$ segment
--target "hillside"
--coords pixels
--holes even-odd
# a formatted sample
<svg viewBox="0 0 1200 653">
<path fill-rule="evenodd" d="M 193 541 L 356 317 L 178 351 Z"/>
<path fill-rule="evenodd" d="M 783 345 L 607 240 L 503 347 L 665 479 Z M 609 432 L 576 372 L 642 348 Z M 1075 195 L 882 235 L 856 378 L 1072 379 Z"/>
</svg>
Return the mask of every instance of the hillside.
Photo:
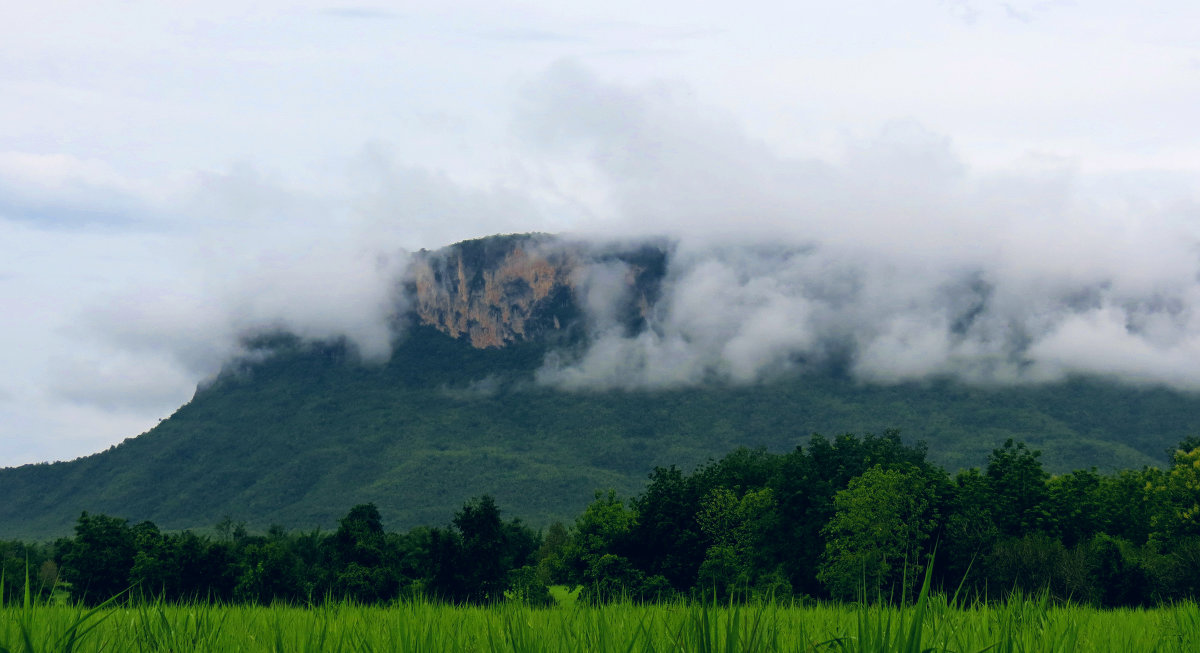
<svg viewBox="0 0 1200 653">
<path fill-rule="evenodd" d="M 443 523 L 467 497 L 490 492 L 507 512 L 537 524 L 578 513 L 596 489 L 612 487 L 627 494 L 639 490 L 653 465 L 691 466 L 743 444 L 782 451 L 803 443 L 813 431 L 829 434 L 900 428 L 906 439 L 928 441 L 933 459 L 951 468 L 982 465 L 988 451 L 1010 436 L 1044 449 L 1047 468 L 1059 471 L 1091 465 L 1107 469 L 1159 463 L 1165 448 L 1189 434 L 1190 416 L 1200 409 L 1200 399 L 1162 390 L 1136 390 L 1084 379 L 1046 387 L 986 391 L 939 383 L 870 387 L 831 377 L 800 377 L 742 388 L 718 386 L 667 391 L 567 393 L 535 387 L 527 376 L 540 363 L 542 350 L 536 343 L 502 349 L 475 349 L 426 327 L 415 329 L 385 366 L 356 363 L 340 345 L 307 346 L 292 341 L 267 360 L 227 374 L 154 429 L 98 454 L 74 461 L 0 470 L 0 532 L 6 537 L 49 537 L 67 533 L 81 510 L 152 520 L 164 528 L 208 527 L 227 515 L 260 528 L 276 522 L 292 527 L 330 526 L 354 503 L 374 501 L 392 528 Z"/>
<path fill-rule="evenodd" d="M 716 382 L 659 390 L 557 390 L 534 381 L 548 351 L 578 348 L 578 316 L 568 258 L 551 265 L 529 253 L 528 240 L 496 239 L 466 244 L 426 261 L 426 267 L 408 280 L 408 292 L 418 299 L 387 363 L 363 363 L 344 342 L 307 343 L 288 336 L 261 338 L 247 359 L 230 364 L 222 375 L 150 432 L 76 461 L 0 469 L 0 538 L 44 538 L 67 534 L 81 511 L 102 512 L 176 529 L 212 526 L 226 515 L 260 529 L 275 523 L 298 528 L 331 527 L 350 505 L 376 502 L 390 529 L 445 522 L 467 498 L 490 492 L 507 514 L 540 525 L 577 514 L 599 488 L 637 493 L 653 466 L 675 464 L 686 469 L 740 445 L 784 451 L 804 443 L 812 433 L 877 432 L 896 427 L 906 440 L 927 442 L 931 459 L 951 469 L 984 465 L 988 453 L 1011 436 L 1044 451 L 1043 461 L 1051 472 L 1093 466 L 1105 470 L 1161 464 L 1164 450 L 1191 434 L 1200 395 L 1080 378 L 1056 384 L 991 388 L 964 385 L 945 379 L 890 385 L 863 384 L 831 369 L 770 377 L 770 381 L 736 384 Z M 662 250 L 642 248 L 618 255 L 631 271 L 625 322 L 634 326 L 654 300 L 662 273 Z"/>
</svg>

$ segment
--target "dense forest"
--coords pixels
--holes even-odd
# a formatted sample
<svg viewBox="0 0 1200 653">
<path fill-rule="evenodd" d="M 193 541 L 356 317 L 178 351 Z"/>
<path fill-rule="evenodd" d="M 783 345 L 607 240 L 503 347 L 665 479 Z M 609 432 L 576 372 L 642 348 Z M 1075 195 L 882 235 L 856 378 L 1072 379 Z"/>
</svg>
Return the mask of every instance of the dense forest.
<svg viewBox="0 0 1200 653">
<path fill-rule="evenodd" d="M 1052 476 L 1045 471 L 1039 452 L 1009 440 L 988 455 L 985 466 L 950 474 L 929 460 L 924 446 L 905 444 L 894 430 L 882 435 L 815 437 L 785 454 L 741 447 L 688 473 L 676 467 L 655 468 L 641 492 L 629 498 L 601 490 L 573 521 L 536 531 L 517 519 L 504 520 L 495 500 L 485 495 L 464 503 L 448 525 L 387 532 L 376 505 L 354 505 L 331 532 L 272 529 L 257 535 L 227 518 L 209 534 L 162 531 L 154 524 L 83 512 L 71 536 L 46 544 L 0 543 L 6 600 L 22 590 L 21 577 L 46 593 L 66 587 L 74 600 L 93 604 L 120 593 L 168 600 L 307 604 L 346 599 L 368 603 L 410 597 L 476 605 L 514 599 L 536 605 L 550 602 L 548 584 L 582 587 L 581 599 L 599 603 L 619 598 L 647 601 L 712 594 L 731 601 L 759 597 L 900 600 L 914 592 L 927 565 L 942 590 L 963 589 L 976 597 L 1002 599 L 1012 591 L 1048 591 L 1055 597 L 1102 606 L 1133 606 L 1200 597 L 1200 439 L 1190 438 L 1166 454 L 1168 466 L 1103 474 L 1090 469 Z"/>
</svg>

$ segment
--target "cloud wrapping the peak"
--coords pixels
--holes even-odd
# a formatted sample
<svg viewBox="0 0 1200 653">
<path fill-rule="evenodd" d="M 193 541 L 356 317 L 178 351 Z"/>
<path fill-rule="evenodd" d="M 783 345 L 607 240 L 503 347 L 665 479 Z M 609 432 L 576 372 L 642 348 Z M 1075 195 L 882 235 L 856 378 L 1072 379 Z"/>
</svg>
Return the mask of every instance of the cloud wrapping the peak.
<svg viewBox="0 0 1200 653">
<path fill-rule="evenodd" d="M 1117 4 L 1066 8 L 974 2 L 916 8 L 850 3 L 792 15 L 714 7 L 601 4 L 583 7 L 414 6 L 402 16 L 354 5 L 329 10 L 219 3 L 135 16 L 97 7 L 70 14 L 25 2 L 7 9 L 12 59 L 5 64 L 4 152 L 0 152 L 0 233 L 10 248 L 0 262 L 0 309 L 22 318 L 6 324 L 0 464 L 84 453 L 152 426 L 234 355 L 245 335 L 280 327 L 312 339 L 345 338 L 369 359 L 387 356 L 393 317 L 405 307 L 396 289 L 409 251 L 497 233 L 540 231 L 605 242 L 665 237 L 673 244 L 661 294 L 635 330 L 628 327 L 630 265 L 603 259 L 578 272 L 590 341 L 583 353 L 555 352 L 539 374 L 543 381 L 568 387 L 668 387 L 710 379 L 750 383 L 785 371 L 834 364 L 865 380 L 889 383 L 943 374 L 977 382 L 1039 382 L 1082 371 L 1190 388 L 1200 385 L 1197 190 L 1195 49 L 1183 3 L 1172 21 Z"/>
<path fill-rule="evenodd" d="M 957 154 L 950 139 L 909 120 L 886 124 L 875 137 L 851 143 L 839 160 L 787 158 L 747 136 L 676 88 L 633 88 L 604 82 L 578 66 L 562 63 L 529 91 L 520 124 L 549 124 L 531 146 L 582 169 L 603 188 L 608 219 L 598 221 L 592 232 L 665 233 L 677 240 L 660 300 L 640 332 L 630 334 L 613 327 L 593 329 L 590 347 L 577 358 L 557 354 L 541 369 L 541 381 L 570 388 L 660 387 L 718 379 L 750 383 L 784 370 L 840 363 L 864 381 L 895 382 L 946 375 L 977 383 L 1043 382 L 1083 372 L 1189 388 L 1200 387 L 1197 310 L 1200 306 L 1200 212 L 1189 184 L 1164 197 L 1155 175 L 1130 176 L 1109 187 L 1057 157 L 1031 155 L 1004 169 L 975 169 Z M 584 304 L 592 314 L 605 314 L 604 305 L 589 293 Z"/>
</svg>

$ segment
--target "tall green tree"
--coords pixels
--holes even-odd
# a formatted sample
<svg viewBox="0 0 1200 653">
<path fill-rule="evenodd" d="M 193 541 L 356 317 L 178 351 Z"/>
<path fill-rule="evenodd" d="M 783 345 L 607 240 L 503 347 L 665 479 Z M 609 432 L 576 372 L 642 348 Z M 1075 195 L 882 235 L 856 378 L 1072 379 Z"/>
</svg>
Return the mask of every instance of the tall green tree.
<svg viewBox="0 0 1200 653">
<path fill-rule="evenodd" d="M 332 539 L 332 547 L 339 563 L 344 565 L 354 563 L 367 567 L 379 566 L 384 561 L 385 534 L 380 514 L 374 503 L 355 505 L 339 522 L 339 526 Z"/>
<path fill-rule="evenodd" d="M 336 594 L 362 602 L 373 602 L 393 597 L 398 589 L 398 581 L 395 571 L 389 564 L 386 537 L 380 514 L 374 503 L 355 505 L 339 523 L 339 528 L 330 539 L 333 553 L 333 590 Z"/>
<path fill-rule="evenodd" d="M 993 497 L 995 521 L 1002 537 L 1018 537 L 1023 534 L 1043 530 L 1047 527 L 1049 519 L 1046 500 L 1048 496 L 1046 484 L 1048 477 L 1040 462 L 1041 451 L 1030 451 L 1025 444 L 1008 439 L 1001 448 L 996 449 L 989 455 L 986 474 Z"/>
<path fill-rule="evenodd" d="M 1148 491 L 1164 484 L 1164 471 L 1157 468 L 1147 467 L 1139 470 L 1122 470 L 1113 475 L 1102 477 L 1098 491 L 1101 516 L 1107 534 L 1138 544 L 1145 544 L 1152 536 L 1157 516 L 1162 514 L 1165 508 L 1165 498 L 1161 493 Z"/>
<path fill-rule="evenodd" d="M 134 539 L 136 551 L 130 573 L 130 584 L 142 595 L 160 597 L 170 600 L 179 596 L 181 571 L 177 563 L 173 538 L 163 535 L 154 523 L 142 522 L 131 529 Z"/>
<path fill-rule="evenodd" d="M 899 597 L 915 588 L 926 558 L 928 541 L 938 522 L 935 494 L 923 474 L 916 468 L 886 470 L 877 465 L 850 481 L 847 488 L 837 493 L 834 500 L 835 514 L 823 530 L 826 537 L 826 550 L 818 576 L 835 598 L 851 600 L 865 588 L 868 600 L 884 592 Z M 902 585 L 901 580 L 906 577 L 912 580 L 911 586 Z"/>
<path fill-rule="evenodd" d="M 562 522 L 556 521 L 547 528 L 541 544 L 534 556 L 537 563 L 539 577 L 544 584 L 563 584 L 567 583 L 566 571 L 564 557 L 566 550 L 570 543 L 570 535 L 566 527 Z"/>
<path fill-rule="evenodd" d="M 869 433 L 860 437 L 853 434 L 842 434 L 831 440 L 818 434 L 812 435 L 806 449 L 798 447 L 781 462 L 777 478 L 771 485 L 775 489 L 778 506 L 777 531 L 771 535 L 775 559 L 779 560 L 794 591 L 814 595 L 820 594 L 826 586 L 817 576 L 825 554 L 825 535 L 821 532 L 834 516 L 834 495 L 847 487 L 851 480 L 875 466 L 885 469 L 931 469 L 922 443 L 911 446 L 903 444 L 898 430 L 888 429 L 880 436 Z"/>
<path fill-rule="evenodd" d="M 537 534 L 515 520 L 505 524 L 500 517 L 500 511 L 491 496 L 483 495 L 464 504 L 463 508 L 456 512 L 450 529 L 430 529 L 429 534 L 429 568 L 428 593 L 439 600 L 485 604 L 501 601 L 508 586 L 511 570 L 528 565 L 540 544 Z M 530 580 L 527 573 L 520 576 L 524 583 Z"/>
<path fill-rule="evenodd" d="M 638 544 L 629 550 L 628 555 L 633 564 L 651 574 L 663 575 L 675 589 L 683 591 L 689 589 L 695 584 L 699 567 L 704 559 L 708 544 L 704 535 L 695 519 L 700 503 L 699 490 L 697 480 L 673 466 L 667 468 L 655 468 L 644 492 L 632 501 L 632 510 L 637 516 L 632 525 L 629 540 Z"/>
<path fill-rule="evenodd" d="M 1174 453 L 1171 468 L 1155 482 L 1147 484 L 1147 493 L 1160 509 L 1152 517 L 1153 539 L 1164 542 L 1176 541 L 1183 538 L 1200 536 L 1200 445 L 1189 450 L 1179 449 Z M 1183 446 L 1191 443 L 1186 441 Z"/>
<path fill-rule="evenodd" d="M 639 600 L 669 595 L 673 589 L 662 575 L 649 576 L 630 560 L 629 554 L 636 549 L 637 543 L 631 537 L 638 521 L 637 512 L 627 506 L 611 489 L 607 493 L 597 492 L 594 499 L 576 520 L 572 533 L 571 542 L 564 555 L 568 577 L 572 584 L 582 586 L 581 599 L 590 602 L 604 602 L 623 597 Z"/>
<path fill-rule="evenodd" d="M 299 603 L 311 599 L 312 580 L 308 575 L 298 556 L 292 551 L 285 537 L 261 538 L 247 544 L 241 551 L 239 568 L 240 572 L 234 592 L 235 600 L 263 605 L 277 601 Z"/>
<path fill-rule="evenodd" d="M 0 600 L 6 603 L 21 600 L 25 587 L 24 581 L 27 574 L 30 582 L 30 589 L 35 595 L 39 594 L 44 598 L 50 598 L 60 572 L 52 556 L 52 551 L 50 545 L 30 544 L 19 541 L 0 541 L 0 574 L 4 579 L 4 587 Z"/>
<path fill-rule="evenodd" d="M 471 588 L 466 597 L 473 603 L 490 603 L 502 600 L 508 570 L 505 566 L 506 540 L 505 533 L 499 510 L 491 496 L 485 495 L 466 503 L 456 514 L 453 521 L 461 536 L 462 545 L 460 562 L 465 577 Z"/>
<path fill-rule="evenodd" d="M 1047 530 L 1058 537 L 1068 548 L 1089 540 L 1096 534 L 1107 531 L 1106 514 L 1103 504 L 1101 477 L 1093 469 L 1077 471 L 1052 477 L 1046 482 Z"/>
<path fill-rule="evenodd" d="M 982 576 L 977 564 L 990 553 L 1000 535 L 994 519 L 995 505 L 988 480 L 975 467 L 956 474 L 950 494 L 951 498 L 941 542 L 939 542 L 936 563 L 939 568 L 945 585 L 956 586 L 965 579 L 969 584 L 983 587 Z"/>
<path fill-rule="evenodd" d="M 598 559 L 606 555 L 616 555 L 625 559 L 630 545 L 630 535 L 637 521 L 637 516 L 612 489 L 606 493 L 596 492 L 594 499 L 576 519 L 573 529 L 571 542 L 566 555 L 570 577 L 573 584 L 579 585 L 586 584 L 589 578 L 588 573 Z"/>
<path fill-rule="evenodd" d="M 130 574 L 137 549 L 134 534 L 125 520 L 100 514 L 92 515 L 84 511 L 79 518 L 75 527 L 75 536 L 63 556 L 62 576 L 70 585 L 70 593 L 73 600 L 88 604 L 100 603 L 126 590 L 130 584 Z"/>
<path fill-rule="evenodd" d="M 460 563 L 463 556 L 462 538 L 458 532 L 452 528 L 430 528 L 428 534 L 428 565 L 426 569 L 425 592 L 429 599 L 457 604 L 467 602 L 471 597 L 472 587 L 466 576 L 466 571 Z"/>
<path fill-rule="evenodd" d="M 699 573 L 701 589 L 712 589 L 720 596 L 728 596 L 739 591 L 748 591 L 764 570 L 761 561 L 755 559 L 754 552 L 760 549 L 768 521 L 774 516 L 776 507 L 773 489 L 765 488 L 747 491 L 741 498 L 728 488 L 720 487 L 711 491 L 706 497 L 696 518 L 701 528 L 712 542 Z"/>
</svg>

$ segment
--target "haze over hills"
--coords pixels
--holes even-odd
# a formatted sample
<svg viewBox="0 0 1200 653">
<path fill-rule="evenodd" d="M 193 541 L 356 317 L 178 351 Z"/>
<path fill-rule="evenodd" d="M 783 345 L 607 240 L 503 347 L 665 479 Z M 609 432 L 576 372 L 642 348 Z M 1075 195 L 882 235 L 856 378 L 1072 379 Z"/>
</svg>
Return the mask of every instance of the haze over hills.
<svg viewBox="0 0 1200 653">
<path fill-rule="evenodd" d="M 837 262 L 815 247 L 711 243 L 702 248 L 665 240 L 606 243 L 527 235 L 485 238 L 413 255 L 387 312 L 391 342 L 382 347 L 359 338 L 309 339 L 283 332 L 248 334 L 242 354 L 159 426 L 110 449 L 78 460 L 0 470 L 0 533 L 5 537 L 49 537 L 67 533 L 82 510 L 154 521 L 164 529 L 206 527 L 228 516 L 253 526 L 329 527 L 354 503 L 376 502 L 390 528 L 445 523 L 466 498 L 490 492 L 507 514 L 538 524 L 574 516 L 599 488 L 634 494 L 655 465 L 691 467 L 740 445 L 783 451 L 805 443 L 810 435 L 900 429 L 905 439 L 927 441 L 932 458 L 952 469 L 984 465 L 987 453 L 1012 436 L 1040 449 L 1052 472 L 1094 466 L 1106 470 L 1162 463 L 1164 450 L 1194 432 L 1190 421 L 1200 412 L 1200 396 L 1185 389 L 1122 382 L 1104 365 L 1063 364 L 1072 351 L 1063 341 L 1063 327 L 1107 305 L 1109 289 L 1087 284 L 1030 295 L 1027 305 L 1014 302 L 1016 291 L 979 269 L 958 269 L 914 283 L 903 271 L 884 273 Z M 1126 306 L 1130 333 L 1148 330 L 1174 310 L 1169 297 Z"/>
</svg>

